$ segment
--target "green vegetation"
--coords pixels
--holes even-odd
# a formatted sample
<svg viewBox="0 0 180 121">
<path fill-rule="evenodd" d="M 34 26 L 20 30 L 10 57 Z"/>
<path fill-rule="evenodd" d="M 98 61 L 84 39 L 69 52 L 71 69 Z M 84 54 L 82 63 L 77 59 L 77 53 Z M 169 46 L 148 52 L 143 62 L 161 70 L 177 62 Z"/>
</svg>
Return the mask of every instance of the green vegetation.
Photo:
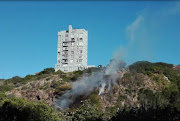
<svg viewBox="0 0 180 121">
<path fill-rule="evenodd" d="M 155 81 L 156 81 L 159 86 L 163 88 L 161 89 L 167 89 L 168 87 L 169 86 L 170 89 L 173 85 L 174 86 L 176 90 L 178 88 L 180 91 L 180 77 L 178 73 L 174 70 L 173 71 L 173 66 L 172 64 L 168 64 L 160 62 L 156 63 L 152 63 L 145 61 L 139 61 L 141 62 L 137 62 L 129 66 L 130 71 L 135 71 L 139 73 L 143 73 L 143 74 L 147 75 Z M 171 83 L 170 86 L 169 85 L 168 83 Z M 169 81 L 171 82 L 168 82 Z"/>
<path fill-rule="evenodd" d="M 71 74 L 70 80 L 72 81 L 76 81 L 83 73 L 83 71 L 79 70 L 77 71 L 75 71 L 69 74 Z"/>
<path fill-rule="evenodd" d="M 94 121 L 101 120 L 102 112 L 98 107 L 96 104 L 92 104 L 89 100 L 83 101 L 83 104 L 73 113 L 72 120 L 77 121 Z"/>
<path fill-rule="evenodd" d="M 60 95 L 61 95 L 66 92 L 66 91 L 71 89 L 71 85 L 68 83 L 61 85 L 56 88 L 55 90 L 55 94 Z"/>
<path fill-rule="evenodd" d="M 6 96 L 4 92 L 0 92 L 0 103 L 4 98 L 5 100 Z"/>
<path fill-rule="evenodd" d="M 180 115 L 180 111 L 176 110 L 177 109 L 169 106 L 168 106 L 164 108 L 159 108 L 153 109 L 155 108 L 150 108 L 146 109 L 142 107 L 138 108 L 137 107 L 129 109 L 130 110 L 123 109 L 118 111 L 115 116 L 111 118 L 111 121 L 147 121 L 145 120 L 152 121 L 179 121 Z"/>
<path fill-rule="evenodd" d="M 98 94 L 98 90 L 96 90 L 92 92 L 88 97 L 90 103 L 94 105 L 96 105 L 96 106 L 100 111 L 102 108 L 101 101 L 100 100 L 100 96 Z"/>
<path fill-rule="evenodd" d="M 61 120 L 59 116 L 58 117 L 58 112 L 57 112 L 52 108 L 41 102 L 39 103 L 33 103 L 26 100 L 17 98 L 13 98 L 9 99 L 8 98 L 1 101 L 0 106 L 0 120 L 3 121 L 33 121 L 57 121 Z"/>
<path fill-rule="evenodd" d="M 54 68 L 47 68 L 45 69 L 37 74 L 37 75 L 48 74 L 53 74 L 55 72 Z"/>
<path fill-rule="evenodd" d="M 143 107 L 147 109 L 147 108 L 154 107 L 158 107 L 162 108 L 167 107 L 172 107 L 178 110 L 180 109 L 179 104 L 180 100 L 179 96 L 180 92 L 180 77 L 178 73 L 174 70 L 173 69 L 173 65 L 160 62 L 156 63 L 152 63 L 145 61 L 141 61 L 143 62 L 137 62 L 131 65 L 129 68 L 131 71 L 135 71 L 139 73 L 142 73 L 149 76 L 151 78 L 160 86 L 162 87 L 160 91 L 154 92 L 153 92 L 150 90 L 144 89 L 140 89 L 139 94 L 139 100 Z M 165 78 L 166 77 L 168 78 Z"/>
<path fill-rule="evenodd" d="M 179 77 L 177 72 L 174 69 L 173 71 L 173 66 L 172 64 L 168 64 L 160 62 L 156 63 L 151 63 L 147 61 L 140 61 L 138 62 L 137 62 L 129 66 L 130 71 L 135 71 L 139 73 L 142 73 L 151 77 L 153 77 L 154 74 L 162 74 L 166 76 L 171 82 L 177 83 L 179 81 L 180 77 Z"/>
<path fill-rule="evenodd" d="M 121 80 L 117 80 L 117 85 L 111 87 L 111 91 L 104 95 L 98 96 L 98 89 L 96 89 L 89 95 L 84 95 L 80 96 L 75 99 L 74 106 L 70 109 L 58 112 L 54 109 L 48 106 L 41 102 L 37 103 L 33 103 L 23 99 L 15 98 L 8 98 L 4 93 L 33 80 L 45 80 L 46 83 L 41 85 L 36 88 L 44 90 L 50 88 L 54 88 L 56 96 L 60 96 L 72 88 L 70 83 L 79 79 L 81 79 L 82 75 L 87 76 L 100 70 L 102 70 L 105 68 L 90 68 L 83 71 L 77 71 L 66 73 L 59 71 L 55 72 L 53 68 L 47 68 L 40 72 L 35 75 L 28 75 L 23 78 L 16 76 L 10 79 L 4 80 L 0 80 L 0 120 L 5 121 L 9 121 L 13 120 L 16 121 L 20 120 L 49 121 L 69 120 L 78 121 L 105 121 L 109 120 L 112 121 L 117 120 L 128 121 L 137 120 L 139 121 L 148 119 L 153 121 L 156 120 L 176 120 L 180 119 L 180 76 L 178 68 L 174 69 L 174 65 L 160 62 L 156 63 L 153 63 L 145 61 L 140 61 L 142 62 L 137 62 L 129 66 L 129 71 L 126 72 Z M 24 92 L 29 86 L 25 86 L 21 88 Z M 110 108 L 108 103 L 112 102 L 117 99 L 113 104 Z M 146 82 L 150 79 L 150 83 Z M 114 97 L 118 94 L 119 93 L 118 97 Z M 118 93 L 119 87 L 121 88 Z M 150 84 L 147 87 L 146 84 Z M 108 105 L 106 108 L 106 104 Z"/>
</svg>

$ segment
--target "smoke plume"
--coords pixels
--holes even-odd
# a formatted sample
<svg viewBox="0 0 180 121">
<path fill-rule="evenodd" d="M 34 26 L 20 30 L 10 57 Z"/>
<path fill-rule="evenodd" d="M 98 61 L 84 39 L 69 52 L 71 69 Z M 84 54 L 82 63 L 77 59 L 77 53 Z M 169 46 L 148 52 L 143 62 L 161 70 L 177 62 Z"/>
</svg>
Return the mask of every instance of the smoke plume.
<svg viewBox="0 0 180 121">
<path fill-rule="evenodd" d="M 84 76 L 75 82 L 73 82 L 71 83 L 72 87 L 72 89 L 68 91 L 67 92 L 57 99 L 55 106 L 57 108 L 59 106 L 63 109 L 65 109 L 69 107 L 75 100 L 78 96 L 86 96 L 90 94 L 95 88 L 99 88 L 100 86 L 99 94 L 102 94 L 104 91 L 105 86 L 107 85 L 109 90 L 110 90 L 111 86 L 111 84 L 115 84 L 116 83 L 115 80 L 117 80 L 118 76 L 117 77 L 117 72 L 119 68 L 124 67 L 125 63 L 121 60 L 118 58 L 114 58 L 106 68 L 105 70 L 101 70 L 97 72 L 93 73 L 89 76 L 88 77 Z M 104 78 L 107 74 L 109 76 L 108 80 Z"/>
<path fill-rule="evenodd" d="M 105 83 L 102 83 L 101 88 L 99 90 L 99 95 L 101 95 L 104 91 L 104 89 L 106 85 Z"/>
</svg>

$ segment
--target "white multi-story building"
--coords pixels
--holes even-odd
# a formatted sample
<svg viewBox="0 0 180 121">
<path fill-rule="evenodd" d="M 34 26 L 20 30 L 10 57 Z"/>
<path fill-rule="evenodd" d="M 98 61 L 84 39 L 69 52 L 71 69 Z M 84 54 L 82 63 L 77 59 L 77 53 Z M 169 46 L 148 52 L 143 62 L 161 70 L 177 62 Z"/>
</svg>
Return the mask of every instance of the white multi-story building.
<svg viewBox="0 0 180 121">
<path fill-rule="evenodd" d="M 58 38 L 57 55 L 57 63 L 55 66 L 55 71 L 56 71 L 60 70 L 66 72 L 71 72 L 77 70 L 82 70 L 86 68 L 87 68 L 87 59 L 88 41 L 88 32 L 84 29 L 73 29 L 71 25 L 69 25 L 69 30 L 61 31 L 58 32 Z"/>
</svg>

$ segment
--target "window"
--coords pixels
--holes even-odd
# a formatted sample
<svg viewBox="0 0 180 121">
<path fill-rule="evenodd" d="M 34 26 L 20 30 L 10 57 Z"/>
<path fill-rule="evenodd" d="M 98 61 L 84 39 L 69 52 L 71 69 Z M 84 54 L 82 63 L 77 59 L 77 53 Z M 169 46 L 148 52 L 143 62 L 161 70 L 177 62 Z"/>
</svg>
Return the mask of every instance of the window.
<svg viewBox="0 0 180 121">
<path fill-rule="evenodd" d="M 68 46 L 68 43 L 63 43 L 63 46 Z"/>
<path fill-rule="evenodd" d="M 71 38 L 74 38 L 74 35 L 71 35 Z"/>
<path fill-rule="evenodd" d="M 63 50 L 68 50 L 68 48 L 67 47 L 63 47 Z"/>
<path fill-rule="evenodd" d="M 71 51 L 71 54 L 74 54 L 74 51 Z"/>
<path fill-rule="evenodd" d="M 79 54 L 82 54 L 83 51 L 81 50 L 79 50 Z"/>
<path fill-rule="evenodd" d="M 83 34 L 81 34 L 83 33 L 79 34 L 79 38 L 83 38 Z"/>
<path fill-rule="evenodd" d="M 82 56 L 79 56 L 79 58 L 82 58 Z"/>
<path fill-rule="evenodd" d="M 79 59 L 79 62 L 82 63 L 82 60 L 84 59 Z"/>
<path fill-rule="evenodd" d="M 72 60 L 71 58 L 70 63 L 73 63 L 73 59 Z"/>
<path fill-rule="evenodd" d="M 68 34 L 66 34 L 65 37 L 68 37 Z"/>
<path fill-rule="evenodd" d="M 58 63 L 60 63 L 60 60 L 58 60 Z"/>
<path fill-rule="evenodd" d="M 74 58 L 74 55 L 71 55 L 71 58 Z"/>
<path fill-rule="evenodd" d="M 83 49 L 83 46 L 79 46 L 79 49 Z"/>
<path fill-rule="evenodd" d="M 83 45 L 83 42 L 79 42 L 79 45 Z"/>
<path fill-rule="evenodd" d="M 65 54 L 65 55 L 69 53 L 65 51 L 61 53 L 64 54 Z"/>
<path fill-rule="evenodd" d="M 83 39 L 84 38 L 80 38 L 81 42 Z"/>
<path fill-rule="evenodd" d="M 74 42 L 71 42 L 71 45 L 74 46 Z"/>
<path fill-rule="evenodd" d="M 74 39 L 76 38 L 71 38 L 72 41 L 76 40 Z"/>
<path fill-rule="evenodd" d="M 63 64 L 64 67 L 68 65 L 67 64 Z"/>
</svg>

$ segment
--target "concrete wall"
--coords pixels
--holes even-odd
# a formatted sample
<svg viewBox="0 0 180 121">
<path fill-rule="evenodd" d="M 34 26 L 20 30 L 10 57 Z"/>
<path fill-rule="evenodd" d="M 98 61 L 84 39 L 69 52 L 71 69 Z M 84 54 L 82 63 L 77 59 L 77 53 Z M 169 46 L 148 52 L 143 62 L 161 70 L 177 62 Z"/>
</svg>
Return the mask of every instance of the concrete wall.
<svg viewBox="0 0 180 121">
<path fill-rule="evenodd" d="M 55 71 L 61 70 L 62 71 L 67 72 L 71 72 L 77 70 L 82 70 L 85 68 L 87 68 L 87 58 L 88 36 L 88 32 L 84 29 L 73 29 L 71 25 L 69 25 L 69 30 L 67 31 L 62 31 L 58 32 L 58 36 L 57 53 L 57 63 L 55 66 Z"/>
</svg>

